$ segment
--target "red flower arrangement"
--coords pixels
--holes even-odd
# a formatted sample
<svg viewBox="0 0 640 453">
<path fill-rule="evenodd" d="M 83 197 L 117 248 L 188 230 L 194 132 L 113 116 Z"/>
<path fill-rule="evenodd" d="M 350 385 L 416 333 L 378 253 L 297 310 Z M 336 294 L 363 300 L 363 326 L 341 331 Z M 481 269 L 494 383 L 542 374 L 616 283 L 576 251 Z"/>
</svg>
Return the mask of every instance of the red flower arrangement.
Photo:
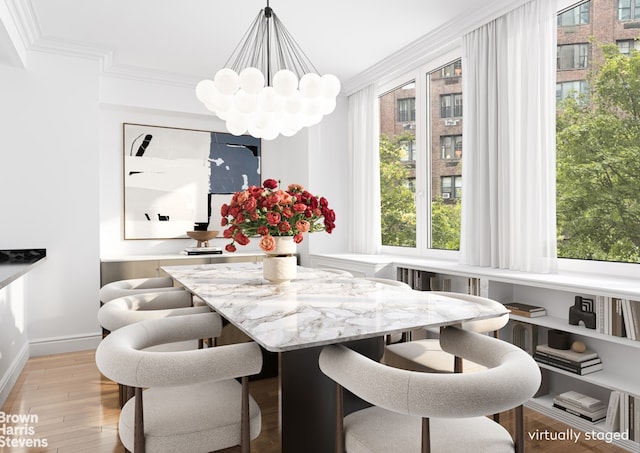
<svg viewBox="0 0 640 453">
<path fill-rule="evenodd" d="M 331 233 L 335 227 L 335 212 L 329 208 L 326 198 L 313 195 L 298 184 L 290 184 L 287 190 L 278 189 L 278 181 L 271 179 L 266 179 L 262 187 L 252 186 L 243 191 L 237 192 L 233 195 L 230 203 L 222 205 L 221 210 L 222 220 L 220 225 L 227 228 L 223 232 L 224 237 L 233 241 L 225 246 L 227 252 L 236 252 L 236 242 L 240 245 L 247 245 L 250 241 L 249 236 L 261 235 L 260 247 L 267 252 L 274 250 L 275 246 L 274 236 L 293 236 L 294 243 L 300 243 L 303 239 L 303 233 L 323 231 Z"/>
</svg>

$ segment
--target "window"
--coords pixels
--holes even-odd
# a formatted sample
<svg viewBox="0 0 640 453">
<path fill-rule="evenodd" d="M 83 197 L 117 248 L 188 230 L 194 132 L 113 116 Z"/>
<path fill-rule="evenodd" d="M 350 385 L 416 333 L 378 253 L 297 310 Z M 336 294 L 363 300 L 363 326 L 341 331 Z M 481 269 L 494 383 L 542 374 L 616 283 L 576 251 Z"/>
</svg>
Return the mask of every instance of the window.
<svg viewBox="0 0 640 453">
<path fill-rule="evenodd" d="M 640 0 L 618 0 L 618 20 L 622 21 L 626 21 L 640 18 Z"/>
<path fill-rule="evenodd" d="M 637 201 L 640 190 L 640 132 L 636 126 L 639 120 L 636 100 L 640 98 L 640 76 L 635 68 L 640 67 L 640 54 L 633 50 L 640 35 L 640 28 L 619 25 L 607 0 L 591 0 L 593 7 L 586 35 L 588 39 L 597 36 L 593 49 L 593 64 L 587 65 L 587 45 L 570 43 L 576 37 L 558 30 L 558 69 L 587 68 L 579 78 L 586 80 L 566 80 L 568 73 L 557 72 L 557 97 L 558 101 L 556 143 L 557 167 L 556 178 L 558 257 L 571 258 L 581 265 L 580 269 L 593 271 L 588 262 L 599 262 L 598 273 L 602 268 L 602 261 L 629 263 L 640 263 L 640 206 Z M 640 0 L 618 0 L 618 19 L 626 21 L 640 18 Z M 588 103 L 575 102 L 579 94 L 589 95 Z M 627 58 L 618 58 L 623 53 Z"/>
<path fill-rule="evenodd" d="M 397 109 L 398 117 L 398 121 L 403 122 L 411 121 L 415 121 L 415 97 L 408 98 L 398 99 L 398 111 Z"/>
<path fill-rule="evenodd" d="M 590 20 L 590 1 L 588 1 L 565 11 L 558 15 L 558 21 L 557 23 L 558 27 L 572 26 L 589 24 Z"/>
<path fill-rule="evenodd" d="M 576 44 L 558 45 L 557 50 L 557 69 L 559 70 L 582 69 L 587 68 L 588 60 L 589 44 Z"/>
<path fill-rule="evenodd" d="M 636 48 L 636 41 L 631 39 L 626 39 L 628 40 L 618 40 L 617 43 L 618 48 L 621 54 L 628 55 L 630 54 L 632 50 Z"/>
<path fill-rule="evenodd" d="M 457 199 L 461 198 L 462 178 L 461 176 L 442 176 L 441 179 L 441 197 L 446 200 L 449 199 Z"/>
<path fill-rule="evenodd" d="M 440 107 L 441 105 L 440 114 L 440 118 L 445 118 L 462 117 L 462 93 L 455 93 L 453 94 L 446 94 L 440 96 Z"/>
<path fill-rule="evenodd" d="M 444 78 L 445 77 L 457 77 L 461 76 L 462 72 L 461 63 L 461 59 L 443 67 L 440 71 L 440 76 Z"/>
<path fill-rule="evenodd" d="M 406 123 L 415 121 L 415 84 L 412 80 L 393 88 L 379 97 L 380 127 L 379 159 L 380 163 L 380 187 L 382 244 L 386 246 L 405 247 L 416 247 L 416 222 L 415 183 L 416 135 L 415 128 Z"/>
<path fill-rule="evenodd" d="M 572 81 L 557 83 L 556 86 L 556 99 L 558 102 L 570 97 L 577 99 L 581 99 L 585 98 L 588 94 L 588 86 L 586 80 L 579 80 L 577 81 Z"/>
<path fill-rule="evenodd" d="M 400 160 L 404 162 L 411 162 L 415 161 L 415 148 L 416 144 L 415 140 L 399 140 L 399 144 L 401 148 Z"/>
<path fill-rule="evenodd" d="M 441 152 L 441 158 L 446 160 L 448 159 L 461 158 L 462 154 L 462 135 L 456 135 L 452 136 L 440 136 Z"/>
</svg>

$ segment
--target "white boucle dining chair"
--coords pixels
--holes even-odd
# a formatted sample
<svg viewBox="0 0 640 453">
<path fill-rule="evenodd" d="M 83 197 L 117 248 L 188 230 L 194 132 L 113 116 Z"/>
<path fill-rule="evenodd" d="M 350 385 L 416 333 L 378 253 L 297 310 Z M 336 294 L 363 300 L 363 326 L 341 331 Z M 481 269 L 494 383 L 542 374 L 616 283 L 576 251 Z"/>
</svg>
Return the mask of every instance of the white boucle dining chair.
<svg viewBox="0 0 640 453">
<path fill-rule="evenodd" d="M 117 298 L 110 301 L 100 307 L 97 318 L 104 332 L 112 332 L 130 324 L 150 319 L 155 319 L 192 314 L 207 313 L 211 311 L 208 307 L 204 306 L 193 307 L 191 296 L 187 291 L 167 291 L 163 292 L 152 292 L 136 294 Z M 149 348 L 150 350 L 165 351 L 176 351 L 202 348 L 204 344 L 204 339 L 197 339 L 188 341 L 165 344 Z M 119 401 L 121 408 L 132 395 L 130 389 L 119 383 Z M 206 341 L 211 344 L 210 338 Z"/>
<path fill-rule="evenodd" d="M 526 352 L 511 344 L 492 337 L 452 327 L 442 329 L 440 340 L 442 349 L 452 354 L 470 359 L 485 366 L 485 370 L 472 373 L 425 373 L 394 368 L 370 359 L 342 345 L 326 346 L 319 356 L 319 366 L 323 373 L 336 382 L 336 453 L 438 452 L 447 453 L 456 452 L 495 453 L 524 451 L 524 425 L 522 404 L 535 394 L 541 382 L 539 366 Z M 486 415 L 516 407 L 516 429 L 515 440 L 507 430 Z M 373 405 L 344 416 L 342 405 L 343 387 Z"/>
<path fill-rule="evenodd" d="M 262 367 L 262 356 L 259 346 L 253 342 L 186 351 L 168 352 L 150 351 L 146 348 L 162 344 L 220 335 L 222 322 L 217 313 L 197 314 L 142 321 L 121 328 L 113 332 L 101 342 L 96 351 L 96 365 L 106 377 L 135 389 L 135 396 L 126 403 L 121 412 L 119 423 L 119 436 L 125 448 L 136 453 L 153 452 L 209 452 L 240 445 L 243 453 L 250 451 L 250 441 L 259 435 L 261 428 L 261 411 L 248 389 L 248 376 L 258 374 Z"/>
<path fill-rule="evenodd" d="M 104 304 L 112 300 L 120 297 L 149 292 L 180 291 L 184 291 L 183 287 L 175 287 L 172 277 L 149 277 L 145 278 L 128 279 L 111 282 L 103 285 L 99 292 L 100 304 Z"/>
<path fill-rule="evenodd" d="M 445 373 L 483 370 L 482 366 L 469 360 L 463 360 L 443 351 L 437 338 L 423 339 L 391 344 L 386 347 L 383 361 L 390 366 L 416 371 Z M 462 329 L 480 333 L 493 333 L 497 338 L 497 332 L 508 323 L 510 316 L 506 313 L 502 316 L 481 320 L 474 320 L 461 323 Z M 433 294 L 448 296 L 486 306 L 493 306 L 504 307 L 499 302 L 483 297 L 466 294 L 434 291 Z"/>
</svg>

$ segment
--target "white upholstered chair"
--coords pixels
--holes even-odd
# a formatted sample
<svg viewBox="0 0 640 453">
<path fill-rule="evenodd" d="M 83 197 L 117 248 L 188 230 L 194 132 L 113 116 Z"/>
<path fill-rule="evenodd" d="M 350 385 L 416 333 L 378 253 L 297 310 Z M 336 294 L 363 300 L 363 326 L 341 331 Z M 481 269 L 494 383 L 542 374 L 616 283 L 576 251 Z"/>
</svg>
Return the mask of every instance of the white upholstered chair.
<svg viewBox="0 0 640 453">
<path fill-rule="evenodd" d="M 423 339 L 399 343 L 391 344 L 386 347 L 383 361 L 388 365 L 409 370 L 428 372 L 449 372 L 477 371 L 484 368 L 480 365 L 468 360 L 462 360 L 442 350 L 437 338 L 433 339 Z M 461 324 L 462 329 L 480 333 L 487 333 L 496 332 L 507 324 L 509 317 L 508 313 L 501 316 L 489 319 L 468 321 Z M 434 292 L 432 293 L 453 297 L 482 305 L 502 305 L 498 302 L 487 298 L 472 295 L 446 292 Z"/>
<path fill-rule="evenodd" d="M 157 319 L 191 314 L 206 313 L 211 311 L 208 307 L 204 306 L 193 307 L 190 294 L 186 291 L 167 291 L 163 292 L 152 292 L 135 294 L 116 298 L 101 306 L 98 312 L 98 321 L 105 332 L 113 332 L 125 326 L 148 319 Z M 203 348 L 203 339 L 194 339 L 188 341 L 169 343 L 151 347 L 149 350 L 164 351 L 176 351 Z M 121 408 L 132 395 L 130 389 L 119 383 L 119 400 Z"/>
<path fill-rule="evenodd" d="M 119 421 L 119 435 L 125 448 L 136 453 L 153 452 L 209 452 L 240 445 L 243 452 L 248 452 L 250 440 L 258 436 L 261 429 L 261 415 L 259 407 L 248 392 L 248 376 L 259 373 L 262 366 L 262 355 L 258 345 L 251 342 L 180 352 L 153 352 L 145 349 L 160 344 L 219 335 L 221 328 L 221 319 L 217 313 L 204 313 L 137 322 L 116 330 L 101 342 L 96 351 L 96 362 L 99 369 L 106 377 L 135 389 L 135 395 L 122 409 Z"/>
<path fill-rule="evenodd" d="M 99 294 L 101 304 L 103 304 L 120 297 L 149 292 L 180 291 L 184 291 L 184 288 L 173 286 L 173 279 L 170 277 L 150 277 L 146 278 L 141 278 L 121 280 L 108 283 L 101 287 Z"/>
<path fill-rule="evenodd" d="M 400 369 L 381 364 L 341 345 L 324 347 L 318 359 L 321 371 L 337 383 L 336 453 L 440 452 L 445 453 L 459 452 L 490 453 L 524 451 L 524 436 L 522 404 L 534 395 L 541 382 L 540 370 L 535 361 L 526 352 L 511 344 L 488 336 L 451 327 L 442 329 L 440 340 L 442 349 L 452 354 L 470 359 L 485 366 L 485 370 L 472 373 L 425 373 Z M 342 387 L 347 389 L 373 406 L 352 413 L 343 418 L 342 407 Z M 516 407 L 516 431 L 515 440 L 507 430 L 486 415 L 510 409 Z"/>
</svg>

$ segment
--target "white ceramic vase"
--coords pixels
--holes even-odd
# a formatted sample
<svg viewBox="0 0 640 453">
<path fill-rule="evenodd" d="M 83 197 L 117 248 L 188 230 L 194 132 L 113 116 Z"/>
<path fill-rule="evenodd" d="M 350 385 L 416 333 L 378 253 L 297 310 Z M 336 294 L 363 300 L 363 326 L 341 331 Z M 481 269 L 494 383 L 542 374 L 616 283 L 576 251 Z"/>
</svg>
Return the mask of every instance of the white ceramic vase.
<svg viewBox="0 0 640 453">
<path fill-rule="evenodd" d="M 281 236 L 279 237 L 274 237 L 275 241 L 275 248 L 272 252 L 267 253 L 263 260 L 263 277 L 270 282 L 279 284 L 288 282 L 297 277 L 297 259 L 295 255 L 296 249 L 296 244 L 293 240 L 293 236 Z"/>
</svg>

